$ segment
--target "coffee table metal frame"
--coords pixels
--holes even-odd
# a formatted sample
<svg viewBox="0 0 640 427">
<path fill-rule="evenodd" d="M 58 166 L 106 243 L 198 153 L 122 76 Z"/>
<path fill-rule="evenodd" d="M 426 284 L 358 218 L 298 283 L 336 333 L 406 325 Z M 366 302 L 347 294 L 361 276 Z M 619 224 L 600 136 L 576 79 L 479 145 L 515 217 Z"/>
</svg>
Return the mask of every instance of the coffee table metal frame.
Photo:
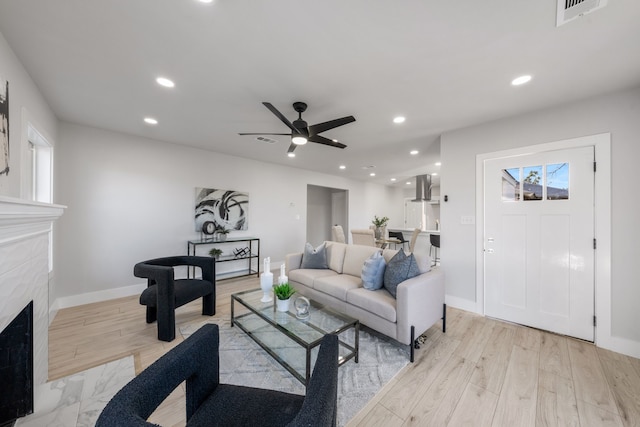
<svg viewBox="0 0 640 427">
<path fill-rule="evenodd" d="M 296 378 L 307 387 L 311 374 L 311 362 L 313 349 L 319 345 L 324 335 L 330 333 L 338 334 L 341 353 L 339 357 L 339 366 L 352 359 L 358 364 L 359 332 L 359 321 L 337 312 L 315 301 L 311 301 L 310 314 L 307 319 L 298 319 L 294 313 L 290 311 L 285 313 L 277 312 L 275 308 L 275 301 L 264 303 L 260 301 L 263 295 L 262 289 L 255 289 L 231 294 L 231 326 L 236 325 L 257 343 Z M 306 356 L 304 376 L 290 363 L 278 354 L 272 346 L 247 326 L 250 316 L 256 316 L 275 330 L 284 335 L 305 349 Z M 344 341 L 340 335 L 353 327 L 355 335 L 353 346 Z M 235 315 L 235 302 L 250 311 L 239 315 Z"/>
</svg>

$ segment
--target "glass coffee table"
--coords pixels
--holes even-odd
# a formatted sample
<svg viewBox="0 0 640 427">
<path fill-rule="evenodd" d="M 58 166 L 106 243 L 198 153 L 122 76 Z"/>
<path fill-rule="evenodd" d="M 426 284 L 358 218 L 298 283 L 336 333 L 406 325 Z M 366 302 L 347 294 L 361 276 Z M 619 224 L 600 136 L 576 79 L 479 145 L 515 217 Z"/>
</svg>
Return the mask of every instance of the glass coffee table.
<svg viewBox="0 0 640 427">
<path fill-rule="evenodd" d="M 315 363 L 320 343 L 325 334 L 334 333 L 339 336 L 339 366 L 351 359 L 358 363 L 359 329 L 359 321 L 337 312 L 314 301 L 310 301 L 309 316 L 303 319 L 297 319 L 293 296 L 289 312 L 278 312 L 275 308 L 275 301 L 264 303 L 260 301 L 263 296 L 262 290 L 258 289 L 231 294 L 231 326 L 236 325 L 245 332 L 296 378 L 307 387 L 311 374 L 311 370 Z"/>
</svg>

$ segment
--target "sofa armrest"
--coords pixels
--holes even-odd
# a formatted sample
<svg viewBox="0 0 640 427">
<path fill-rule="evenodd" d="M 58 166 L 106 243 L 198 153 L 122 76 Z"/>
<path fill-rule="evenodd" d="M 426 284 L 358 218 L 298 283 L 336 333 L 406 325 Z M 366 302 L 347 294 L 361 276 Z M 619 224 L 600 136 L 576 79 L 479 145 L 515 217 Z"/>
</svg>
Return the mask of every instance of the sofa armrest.
<svg viewBox="0 0 640 427">
<path fill-rule="evenodd" d="M 445 293 L 444 272 L 438 268 L 434 268 L 429 271 L 400 283 L 397 288 L 397 303 L 396 307 L 397 325 L 397 341 L 406 344 L 411 344 L 411 335 L 410 330 L 411 326 L 415 326 L 416 337 L 423 333 L 440 319 L 443 315 L 443 305 L 445 301 Z"/>
<path fill-rule="evenodd" d="M 291 254 L 287 254 L 285 257 L 285 273 L 288 277 L 289 275 L 289 271 L 292 270 L 299 269 L 301 268 L 302 258 L 303 253 L 293 253 Z"/>
</svg>

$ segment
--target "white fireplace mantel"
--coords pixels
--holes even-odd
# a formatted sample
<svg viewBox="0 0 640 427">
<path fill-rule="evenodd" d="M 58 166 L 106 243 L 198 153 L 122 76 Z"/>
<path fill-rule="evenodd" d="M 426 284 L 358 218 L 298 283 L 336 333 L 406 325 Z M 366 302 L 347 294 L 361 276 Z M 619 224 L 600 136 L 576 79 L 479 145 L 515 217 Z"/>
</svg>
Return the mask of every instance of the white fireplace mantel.
<svg viewBox="0 0 640 427">
<path fill-rule="evenodd" d="M 33 318 L 34 338 L 34 384 L 38 385 L 47 381 L 48 372 L 48 323 L 49 303 L 48 299 L 49 283 L 49 252 L 52 224 L 63 214 L 65 206 L 42 203 L 0 196 L 0 330 L 3 330 L 31 300 L 34 304 Z"/>
</svg>

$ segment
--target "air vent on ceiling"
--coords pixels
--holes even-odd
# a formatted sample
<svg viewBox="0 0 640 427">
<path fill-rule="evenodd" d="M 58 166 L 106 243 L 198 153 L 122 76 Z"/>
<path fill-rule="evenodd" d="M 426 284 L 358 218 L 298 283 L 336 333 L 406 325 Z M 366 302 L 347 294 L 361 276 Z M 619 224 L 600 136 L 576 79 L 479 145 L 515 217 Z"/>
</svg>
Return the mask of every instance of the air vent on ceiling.
<svg viewBox="0 0 640 427">
<path fill-rule="evenodd" d="M 273 144 L 277 142 L 278 141 L 265 137 L 260 136 L 255 139 L 262 142 L 270 143 L 268 144 Z"/>
<path fill-rule="evenodd" d="M 558 27 L 576 18 L 601 8 L 607 5 L 608 0 L 557 0 L 557 25 Z"/>
</svg>

